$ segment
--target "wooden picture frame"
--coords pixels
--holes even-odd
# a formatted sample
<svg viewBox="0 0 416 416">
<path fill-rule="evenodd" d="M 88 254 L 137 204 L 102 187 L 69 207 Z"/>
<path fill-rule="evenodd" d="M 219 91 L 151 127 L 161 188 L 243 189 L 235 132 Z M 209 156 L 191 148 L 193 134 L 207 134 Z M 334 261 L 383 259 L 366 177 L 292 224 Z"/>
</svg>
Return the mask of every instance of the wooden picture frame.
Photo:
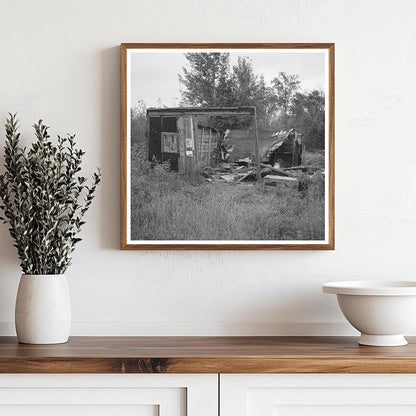
<svg viewBox="0 0 416 416">
<path fill-rule="evenodd" d="M 121 249 L 126 250 L 334 250 L 334 43 L 158 43 L 122 43 L 121 48 Z M 146 133 L 144 141 L 147 173 L 156 166 L 167 166 L 166 171 L 179 172 L 194 172 L 206 169 L 207 181 L 213 180 L 217 186 L 222 169 L 226 169 L 231 146 L 227 148 L 223 144 L 233 132 L 232 128 L 221 131 L 217 126 L 224 118 L 228 123 L 232 116 L 237 120 L 252 120 L 252 125 L 247 128 L 247 142 L 253 141 L 253 157 L 230 163 L 232 172 L 239 171 L 250 172 L 249 176 L 256 185 L 251 189 L 257 189 L 261 185 L 267 194 L 272 188 L 264 184 L 277 183 L 274 188 L 279 195 L 289 192 L 281 182 L 296 183 L 299 192 L 313 192 L 302 190 L 302 180 L 309 184 L 321 175 L 323 179 L 323 196 L 319 197 L 320 211 L 318 223 L 322 224 L 322 209 L 324 209 L 324 228 L 320 227 L 317 233 L 322 237 L 309 240 L 303 237 L 299 240 L 293 239 L 260 240 L 248 239 L 218 240 L 209 238 L 204 240 L 186 239 L 150 239 L 145 237 L 137 239 L 133 233 L 131 212 L 140 212 L 138 205 L 145 199 L 142 194 L 136 205 L 132 206 L 132 178 L 137 178 L 132 173 L 132 168 L 136 170 L 132 154 L 135 144 L 132 139 L 133 91 L 137 84 L 147 88 L 151 82 L 147 78 L 142 80 L 140 75 L 145 74 L 154 82 L 155 88 L 165 81 L 164 71 L 171 67 L 170 60 L 177 57 L 176 53 L 203 59 L 227 54 L 233 59 L 247 54 L 258 59 L 256 53 L 261 54 L 263 60 L 279 56 L 283 63 L 293 60 L 294 66 L 305 72 L 310 53 L 313 60 L 324 59 L 323 63 L 319 60 L 319 70 L 314 70 L 324 82 L 320 93 L 324 107 L 324 150 L 320 151 L 324 159 L 324 167 L 314 166 L 315 175 L 311 166 L 302 166 L 300 154 L 308 148 L 302 142 L 304 134 L 293 128 L 289 129 L 291 122 L 295 122 L 297 116 L 280 109 L 279 117 L 287 116 L 288 129 L 274 132 L 266 138 L 275 141 L 263 146 L 263 138 L 259 133 L 257 107 L 243 104 L 227 106 L 221 105 L 212 106 L 200 105 L 152 105 L 146 108 Z M 296 160 L 295 147 L 299 153 L 298 164 L 280 169 L 279 149 L 284 147 L 283 142 L 291 146 L 291 163 Z M 140 62 L 140 57 L 145 57 L 146 62 L 150 62 L 154 58 L 155 63 L 153 67 L 142 68 L 133 73 L 132 62 Z M 229 175 L 234 175 L 233 184 L 223 184 L 233 189 L 245 180 L 246 174 L 226 174 L 225 181 L 229 180 Z M 292 99 L 306 97 L 316 91 L 306 87 L 298 95 L 292 94 Z M 210 124 L 200 125 L 200 118 L 217 121 L 215 128 Z M 273 78 L 274 88 L 280 87 L 279 78 Z M 159 141 L 155 144 L 150 135 L 157 135 Z M 144 116 L 141 116 L 141 127 L 144 131 Z M 295 73 L 295 77 L 290 79 L 296 82 L 300 77 Z M 152 146 L 157 150 L 151 155 L 149 150 Z M 159 65 L 164 61 L 163 54 L 166 54 L 166 65 Z M 185 83 L 191 79 L 183 78 L 181 86 Z M 160 79 L 151 74 L 160 72 Z M 276 103 L 283 94 L 273 98 Z M 242 71 L 247 65 L 248 59 L 242 65 Z M 209 177 L 213 170 L 219 174 Z M 260 152 L 270 145 L 265 154 Z M 192 91 L 187 89 L 188 98 Z M 261 162 L 268 156 L 267 163 Z M 240 162 L 244 168 L 237 166 Z M 146 207 L 149 212 L 153 213 L 150 208 Z M 272 65 L 267 63 L 266 69 Z M 145 225 L 150 222 L 146 218 Z"/>
</svg>

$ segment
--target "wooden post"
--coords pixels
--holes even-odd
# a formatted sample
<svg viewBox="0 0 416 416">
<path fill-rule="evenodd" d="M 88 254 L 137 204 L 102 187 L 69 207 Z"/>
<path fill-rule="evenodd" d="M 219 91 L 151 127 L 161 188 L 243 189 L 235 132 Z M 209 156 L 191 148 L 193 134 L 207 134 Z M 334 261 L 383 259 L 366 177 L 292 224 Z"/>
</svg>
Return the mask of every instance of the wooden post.
<svg viewBox="0 0 416 416">
<path fill-rule="evenodd" d="M 196 117 L 193 123 L 193 131 L 194 151 L 194 170 L 198 170 L 199 168 L 199 157 L 198 150 L 199 152 L 198 132 L 198 122 Z"/>
<path fill-rule="evenodd" d="M 189 168 L 188 172 L 193 172 L 195 169 L 195 152 L 196 154 L 195 147 L 195 143 L 194 124 L 194 117 L 192 114 L 189 119 L 190 124 L 189 125 L 190 133 L 190 137 L 192 140 L 192 156 L 188 156 L 187 159 L 188 164 Z"/>
<path fill-rule="evenodd" d="M 202 166 L 203 160 L 203 148 L 204 144 L 203 140 L 204 132 L 204 127 L 202 127 L 201 135 L 200 140 L 200 157 L 199 155 L 200 166 Z"/>
<path fill-rule="evenodd" d="M 259 146 L 258 129 L 257 122 L 257 118 L 256 107 L 254 107 L 254 118 L 255 138 L 255 143 L 256 163 L 256 171 L 257 181 L 260 182 L 261 178 L 260 163 Z"/>
<path fill-rule="evenodd" d="M 296 136 L 295 137 L 295 138 L 293 142 L 292 151 L 292 166 L 296 166 Z"/>
<path fill-rule="evenodd" d="M 151 161 L 150 152 L 150 118 L 147 114 L 146 121 L 146 142 L 147 146 L 146 150 L 147 156 L 147 160 Z"/>
<path fill-rule="evenodd" d="M 209 136 L 208 153 L 208 161 L 207 165 L 210 166 L 211 166 L 211 139 L 212 129 L 213 128 L 209 127 Z"/>
<path fill-rule="evenodd" d="M 185 144 L 185 122 L 183 117 L 179 117 L 177 122 L 177 126 L 179 135 L 178 141 L 179 147 L 179 171 L 184 172 L 185 172 L 186 168 Z"/>
</svg>

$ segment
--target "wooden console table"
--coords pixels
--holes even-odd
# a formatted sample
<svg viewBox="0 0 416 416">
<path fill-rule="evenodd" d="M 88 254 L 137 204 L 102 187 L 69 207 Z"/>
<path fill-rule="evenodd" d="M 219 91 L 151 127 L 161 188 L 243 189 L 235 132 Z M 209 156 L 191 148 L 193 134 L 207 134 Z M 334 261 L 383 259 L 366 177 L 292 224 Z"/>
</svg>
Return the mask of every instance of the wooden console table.
<svg viewBox="0 0 416 416">
<path fill-rule="evenodd" d="M 71 337 L 67 344 L 49 345 L 19 345 L 15 337 L 0 337 L 0 373 L 176 373 L 347 373 L 416 373 L 416 338 L 409 338 L 409 345 L 402 347 L 374 347 L 358 346 L 356 337 Z"/>
<path fill-rule="evenodd" d="M 0 337 L 0 415 L 29 416 L 33 415 L 58 416 L 74 415 L 87 416 L 100 414 L 124 416 L 244 416 L 301 415 L 321 416 L 325 414 L 349 415 L 354 414 L 400 415 L 413 416 L 416 411 L 416 338 L 410 338 L 410 345 L 402 347 L 371 347 L 359 346 L 355 337 L 72 337 L 67 344 L 53 345 L 19 345 L 15 337 Z"/>
</svg>

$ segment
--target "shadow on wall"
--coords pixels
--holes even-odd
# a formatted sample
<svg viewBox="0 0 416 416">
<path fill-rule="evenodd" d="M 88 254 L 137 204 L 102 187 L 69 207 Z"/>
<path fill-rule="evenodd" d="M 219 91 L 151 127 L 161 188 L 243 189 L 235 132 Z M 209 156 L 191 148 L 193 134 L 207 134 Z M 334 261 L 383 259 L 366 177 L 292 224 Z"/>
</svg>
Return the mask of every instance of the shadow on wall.
<svg viewBox="0 0 416 416">
<path fill-rule="evenodd" d="M 270 291 L 262 297 L 262 302 L 255 306 L 251 303 L 249 307 L 246 305 L 233 311 L 233 316 L 226 320 L 236 322 L 236 316 L 240 325 L 237 326 L 240 334 L 249 335 L 267 335 L 286 336 L 309 335 L 334 335 L 346 330 L 352 333 L 353 329 L 346 323 L 332 299 L 328 299 L 322 291 L 319 284 L 312 291 L 300 291 L 294 296 L 287 296 L 283 293 L 279 294 L 278 291 Z M 321 314 L 323 303 L 326 303 L 328 308 L 333 308 L 333 315 L 322 319 L 322 321 L 308 321 L 308 316 L 315 317 Z"/>
<path fill-rule="evenodd" d="M 101 122 L 100 121 L 101 150 L 101 159 L 103 175 L 100 193 L 101 191 L 102 204 L 100 208 L 100 230 L 101 236 L 100 240 L 102 249 L 119 249 L 120 221 L 120 117 L 120 46 L 107 49 L 100 52 L 101 57 L 100 61 L 101 65 L 100 72 L 101 77 L 100 88 Z"/>
</svg>

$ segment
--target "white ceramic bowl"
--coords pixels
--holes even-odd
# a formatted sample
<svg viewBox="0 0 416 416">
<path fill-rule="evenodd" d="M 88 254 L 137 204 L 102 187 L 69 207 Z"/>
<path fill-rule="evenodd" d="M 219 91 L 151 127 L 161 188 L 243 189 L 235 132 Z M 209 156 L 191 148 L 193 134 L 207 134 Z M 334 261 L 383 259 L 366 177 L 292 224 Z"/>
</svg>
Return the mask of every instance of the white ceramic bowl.
<svg viewBox="0 0 416 416">
<path fill-rule="evenodd" d="M 323 285 L 323 292 L 336 294 L 339 306 L 345 317 L 361 334 L 358 344 L 376 346 L 399 346 L 408 344 L 403 335 L 416 321 L 416 282 L 410 281 L 346 281 L 344 282 L 331 282 Z"/>
</svg>

